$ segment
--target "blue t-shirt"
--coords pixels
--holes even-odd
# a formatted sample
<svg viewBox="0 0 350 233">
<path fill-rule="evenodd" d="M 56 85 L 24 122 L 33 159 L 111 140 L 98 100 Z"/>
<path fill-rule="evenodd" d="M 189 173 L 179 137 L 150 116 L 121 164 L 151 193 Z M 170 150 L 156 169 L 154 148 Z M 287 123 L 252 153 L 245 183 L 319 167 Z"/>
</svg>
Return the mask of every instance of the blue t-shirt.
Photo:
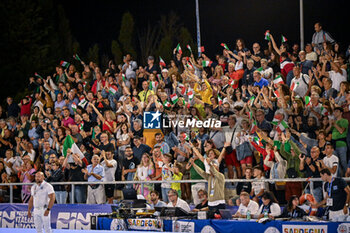
<svg viewBox="0 0 350 233">
<path fill-rule="evenodd" d="M 262 78 L 261 79 L 259 82 L 255 82 L 254 85 L 255 86 L 259 86 L 261 88 L 264 86 L 268 86 L 269 84 L 269 83 L 266 79 Z"/>
</svg>

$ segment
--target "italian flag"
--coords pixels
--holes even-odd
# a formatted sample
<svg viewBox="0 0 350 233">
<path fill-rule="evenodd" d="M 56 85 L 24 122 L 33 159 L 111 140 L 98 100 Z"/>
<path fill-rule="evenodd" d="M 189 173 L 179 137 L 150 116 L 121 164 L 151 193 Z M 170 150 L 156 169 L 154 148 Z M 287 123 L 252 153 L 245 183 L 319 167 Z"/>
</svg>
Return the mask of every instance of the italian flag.
<svg viewBox="0 0 350 233">
<path fill-rule="evenodd" d="M 76 102 L 75 104 L 74 101 L 71 105 L 73 111 L 76 112 L 77 108 Z"/>
<path fill-rule="evenodd" d="M 170 95 L 171 101 L 174 103 L 172 104 L 176 104 L 177 103 L 179 99 L 177 95 L 176 94 L 175 92 L 174 94 Z"/>
<path fill-rule="evenodd" d="M 284 132 L 285 130 L 285 129 L 289 128 L 287 123 L 283 120 L 278 125 L 276 129 L 278 132 Z"/>
<path fill-rule="evenodd" d="M 221 46 L 228 50 L 230 50 L 229 47 L 225 44 L 227 43 L 221 43 Z"/>
<path fill-rule="evenodd" d="M 292 91 L 296 91 L 294 90 L 298 87 L 299 83 L 300 82 L 295 82 L 297 83 L 293 82 L 290 88 Z"/>
<path fill-rule="evenodd" d="M 248 112 L 247 113 L 249 119 L 253 119 L 253 113 L 250 111 Z"/>
<path fill-rule="evenodd" d="M 275 89 L 274 94 L 278 99 L 280 96 L 280 94 L 277 89 L 276 91 Z"/>
<path fill-rule="evenodd" d="M 328 116 L 329 114 L 328 110 L 324 107 L 322 105 L 321 107 L 321 115 L 323 115 Z"/>
<path fill-rule="evenodd" d="M 202 53 L 206 51 L 205 50 L 204 46 L 202 46 L 201 45 L 200 50 Z"/>
<path fill-rule="evenodd" d="M 312 99 L 308 96 L 305 96 L 305 106 L 307 106 L 311 105 L 310 100 Z"/>
<path fill-rule="evenodd" d="M 80 62 L 81 62 L 81 60 L 79 56 L 77 55 L 79 54 L 74 54 L 73 57 L 74 59 Z"/>
<path fill-rule="evenodd" d="M 263 145 L 260 139 L 260 138 L 255 136 L 253 139 L 253 142 L 259 146 L 259 147 L 263 147 Z"/>
<path fill-rule="evenodd" d="M 126 78 L 125 74 L 122 74 L 122 80 L 125 81 L 126 79 Z"/>
<path fill-rule="evenodd" d="M 273 81 L 273 82 L 275 85 L 279 84 L 283 84 L 284 82 L 281 76 L 282 75 L 278 75 Z"/>
<path fill-rule="evenodd" d="M 85 108 L 86 104 L 88 103 L 84 96 L 81 96 L 79 99 L 80 101 L 78 105 L 79 106 L 83 108 Z"/>
<path fill-rule="evenodd" d="M 164 107 L 168 109 L 172 108 L 171 107 L 171 105 L 169 101 L 167 100 L 165 100 L 163 104 Z"/>
<path fill-rule="evenodd" d="M 210 67 L 212 63 L 212 61 L 202 61 L 202 66 L 205 67 Z"/>
<path fill-rule="evenodd" d="M 260 72 L 263 71 L 263 68 L 261 67 L 255 70 L 258 71 Z"/>
<path fill-rule="evenodd" d="M 186 93 L 186 86 L 184 84 L 180 83 L 178 83 L 178 87 L 179 87 L 181 91 L 180 90 L 180 94 L 184 96 Z"/>
<path fill-rule="evenodd" d="M 228 83 L 231 87 L 233 87 L 235 83 L 235 80 L 231 79 L 230 79 Z"/>
<path fill-rule="evenodd" d="M 192 90 L 188 92 L 187 91 L 187 95 L 190 101 L 191 100 L 194 98 L 194 94 Z"/>
<path fill-rule="evenodd" d="M 194 68 L 190 61 L 189 60 L 186 64 L 186 66 L 190 69 L 194 69 Z"/>
<path fill-rule="evenodd" d="M 255 96 L 253 96 L 249 99 L 250 105 L 251 106 L 252 106 L 255 99 Z"/>
<path fill-rule="evenodd" d="M 257 123 L 255 119 L 252 124 L 251 130 L 251 134 L 254 134 L 256 130 L 258 127 L 257 128 Z"/>
<path fill-rule="evenodd" d="M 34 73 L 35 77 L 37 77 L 43 79 L 43 77 L 36 72 L 35 71 L 35 75 Z"/>
<path fill-rule="evenodd" d="M 281 36 L 282 43 L 287 42 L 288 41 L 286 37 L 282 35 Z"/>
<path fill-rule="evenodd" d="M 182 133 L 181 136 L 184 140 L 190 140 L 189 135 L 186 133 Z"/>
<path fill-rule="evenodd" d="M 60 65 L 65 68 L 67 69 L 70 65 L 71 64 L 67 62 L 62 60 L 61 62 L 60 60 Z"/>
<path fill-rule="evenodd" d="M 265 33 L 265 40 L 271 41 L 269 40 L 271 40 L 270 36 L 270 32 L 268 29 Z"/>
<path fill-rule="evenodd" d="M 176 48 L 176 51 L 180 54 L 182 54 L 182 50 L 180 44 L 179 42 Z"/>
<path fill-rule="evenodd" d="M 150 81 L 149 85 L 149 89 L 152 90 L 156 89 L 158 85 L 158 82 L 156 81 Z"/>
<path fill-rule="evenodd" d="M 272 125 L 273 124 L 277 125 L 279 121 L 280 123 L 281 119 L 282 121 L 284 117 L 282 114 L 276 114 L 273 119 L 272 121 Z"/>
<path fill-rule="evenodd" d="M 63 150 L 62 152 L 65 158 L 67 155 L 67 150 L 70 149 L 73 154 L 78 154 L 80 159 L 87 165 L 88 165 L 88 162 L 84 155 L 80 150 L 72 138 L 71 135 L 67 135 L 67 137 L 65 139 L 63 146 Z M 68 159 L 68 163 L 74 162 L 73 158 L 70 156 Z"/>
<path fill-rule="evenodd" d="M 218 102 L 220 106 L 221 104 L 222 106 L 223 102 L 222 98 L 218 95 Z"/>
<path fill-rule="evenodd" d="M 187 47 L 187 48 L 190 52 L 192 55 L 192 51 L 190 45 L 185 46 Z"/>
<path fill-rule="evenodd" d="M 166 67 L 166 64 L 163 59 L 159 56 L 159 61 L 160 59 L 159 65 L 163 67 Z"/>
<path fill-rule="evenodd" d="M 117 92 L 118 88 L 114 85 L 112 85 L 111 87 L 110 85 L 109 92 L 112 96 L 113 95 Z"/>
<path fill-rule="evenodd" d="M 80 125 L 79 129 L 82 130 L 83 130 L 84 124 L 83 120 L 82 123 Z"/>
<path fill-rule="evenodd" d="M 183 98 L 183 102 L 184 108 L 185 106 L 188 110 L 190 107 L 190 103 L 186 102 Z"/>
</svg>

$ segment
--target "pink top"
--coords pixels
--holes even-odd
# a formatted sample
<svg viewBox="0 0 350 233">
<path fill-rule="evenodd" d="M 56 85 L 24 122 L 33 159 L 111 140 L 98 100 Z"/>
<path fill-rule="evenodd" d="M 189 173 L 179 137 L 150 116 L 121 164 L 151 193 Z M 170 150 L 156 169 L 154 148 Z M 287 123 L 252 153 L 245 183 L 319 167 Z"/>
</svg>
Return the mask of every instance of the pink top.
<svg viewBox="0 0 350 233">
<path fill-rule="evenodd" d="M 27 174 L 33 175 L 32 174 L 37 171 L 33 168 L 30 170 L 25 172 L 24 174 L 22 183 L 31 183 L 32 181 L 28 179 Z M 31 185 L 23 185 L 22 188 L 22 192 L 26 194 L 30 194 L 32 192 L 30 191 Z"/>
<path fill-rule="evenodd" d="M 64 119 L 62 120 L 63 124 L 64 127 L 68 127 L 70 125 L 74 125 L 75 123 L 74 119 L 70 117 L 66 118 L 68 119 Z"/>
</svg>

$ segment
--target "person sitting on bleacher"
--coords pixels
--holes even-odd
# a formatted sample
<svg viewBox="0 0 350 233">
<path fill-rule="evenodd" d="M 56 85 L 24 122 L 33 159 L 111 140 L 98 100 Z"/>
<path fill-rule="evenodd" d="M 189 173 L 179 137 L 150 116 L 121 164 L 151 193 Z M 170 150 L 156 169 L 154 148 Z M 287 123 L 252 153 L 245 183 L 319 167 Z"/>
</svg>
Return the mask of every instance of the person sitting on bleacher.
<svg viewBox="0 0 350 233">
<path fill-rule="evenodd" d="M 152 192 L 151 190 L 150 197 L 150 204 L 149 202 L 151 209 L 154 209 L 156 207 L 166 207 L 167 205 L 167 204 L 159 199 L 159 192 L 155 190 L 153 190 Z"/>
<path fill-rule="evenodd" d="M 263 204 L 260 207 L 258 212 L 260 215 L 259 214 L 259 219 L 263 218 L 267 218 L 272 219 L 276 218 L 276 217 L 281 215 L 281 209 L 273 193 L 269 191 L 266 191 L 262 196 L 262 200 Z"/>
<path fill-rule="evenodd" d="M 168 207 L 179 207 L 188 212 L 190 212 L 190 208 L 187 202 L 178 197 L 178 192 L 176 190 L 170 189 L 168 192 L 168 196 L 169 202 L 167 206 Z"/>
<path fill-rule="evenodd" d="M 306 215 L 305 211 L 298 206 L 299 204 L 299 198 L 295 195 L 293 195 L 288 202 L 287 206 L 284 209 L 282 214 L 281 217 L 290 218 L 301 218 Z"/>
<path fill-rule="evenodd" d="M 202 189 L 201 188 L 198 192 L 198 197 L 201 202 L 197 205 L 196 204 L 195 208 L 192 210 L 196 212 L 201 211 L 207 211 L 209 210 L 208 205 L 208 195 L 207 191 L 206 191 Z"/>
<path fill-rule="evenodd" d="M 259 206 L 255 201 L 251 200 L 249 194 L 246 192 L 241 192 L 240 197 L 241 204 L 240 205 L 237 211 L 233 217 L 245 218 L 247 217 L 247 213 L 250 212 L 251 215 L 256 215 L 258 214 Z"/>
</svg>

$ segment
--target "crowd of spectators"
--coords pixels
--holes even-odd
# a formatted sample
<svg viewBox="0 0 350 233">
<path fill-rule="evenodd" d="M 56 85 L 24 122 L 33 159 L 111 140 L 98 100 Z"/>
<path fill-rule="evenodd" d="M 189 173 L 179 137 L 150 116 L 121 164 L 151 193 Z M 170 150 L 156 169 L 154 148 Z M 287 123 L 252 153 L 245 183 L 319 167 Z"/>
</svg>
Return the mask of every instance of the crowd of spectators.
<svg viewBox="0 0 350 233">
<path fill-rule="evenodd" d="M 48 182 L 71 181 L 90 181 L 90 185 L 76 185 L 73 190 L 67 185 L 54 185 L 58 203 L 65 203 L 74 195 L 76 203 L 114 203 L 116 190 L 134 189 L 151 203 L 157 203 L 159 197 L 166 203 L 173 202 L 175 196 L 196 205 L 204 202 L 197 194 L 207 195 L 212 203 L 225 204 L 224 188 L 220 183 L 222 177 L 256 179 L 252 182 L 233 184 L 237 195 L 244 193 L 241 198 L 247 204 L 247 196 L 258 202 L 272 199 L 273 192 L 281 204 L 300 196 L 304 187 L 301 183 L 274 183 L 258 182 L 263 178 L 279 178 L 320 177 L 320 171 L 327 168 L 333 177 L 350 176 L 349 149 L 350 92 L 349 79 L 349 49 L 345 50 L 316 22 L 312 43 L 306 45 L 304 50 L 300 50 L 298 44 L 293 45 L 283 42 L 278 46 L 273 33 L 269 33 L 265 44 L 254 43 L 250 49 L 242 39 L 237 39 L 232 49 L 225 45 L 221 53 L 211 59 L 205 55 L 184 57 L 181 49 L 173 49 L 173 59 L 166 64 L 162 60 L 159 64 L 153 56 L 147 57 L 147 66 L 139 66 L 130 54 L 126 54 L 121 65 L 109 62 L 107 70 L 103 70 L 92 61 L 88 64 L 76 57 L 80 66 L 62 63 L 56 67 L 53 74 L 43 77 L 38 74 L 29 78 L 28 90 L 32 93 L 16 103 L 11 96 L 7 98 L 6 106 L 0 107 L 0 179 L 2 183 L 33 182 L 35 172 L 43 171 Z M 221 127 L 182 128 L 178 125 L 156 129 L 144 129 L 144 112 L 160 112 L 167 121 L 194 119 L 200 121 L 215 119 L 221 122 Z M 140 181 L 161 180 L 166 181 L 208 179 L 208 190 L 205 183 L 180 183 L 109 185 L 93 185 L 95 181 L 136 180 Z M 22 186 L 14 186 L 14 201 L 27 203 L 30 194 L 30 184 Z M 323 198 L 322 182 L 316 182 L 306 188 L 306 192 L 311 192 L 319 203 Z M 73 140 L 83 156 L 71 149 L 64 156 L 63 149 L 67 136 Z M 9 193 L 9 187 L 1 186 L 1 194 Z M 1 201 L 6 201 L 6 195 L 2 195 Z"/>
</svg>

